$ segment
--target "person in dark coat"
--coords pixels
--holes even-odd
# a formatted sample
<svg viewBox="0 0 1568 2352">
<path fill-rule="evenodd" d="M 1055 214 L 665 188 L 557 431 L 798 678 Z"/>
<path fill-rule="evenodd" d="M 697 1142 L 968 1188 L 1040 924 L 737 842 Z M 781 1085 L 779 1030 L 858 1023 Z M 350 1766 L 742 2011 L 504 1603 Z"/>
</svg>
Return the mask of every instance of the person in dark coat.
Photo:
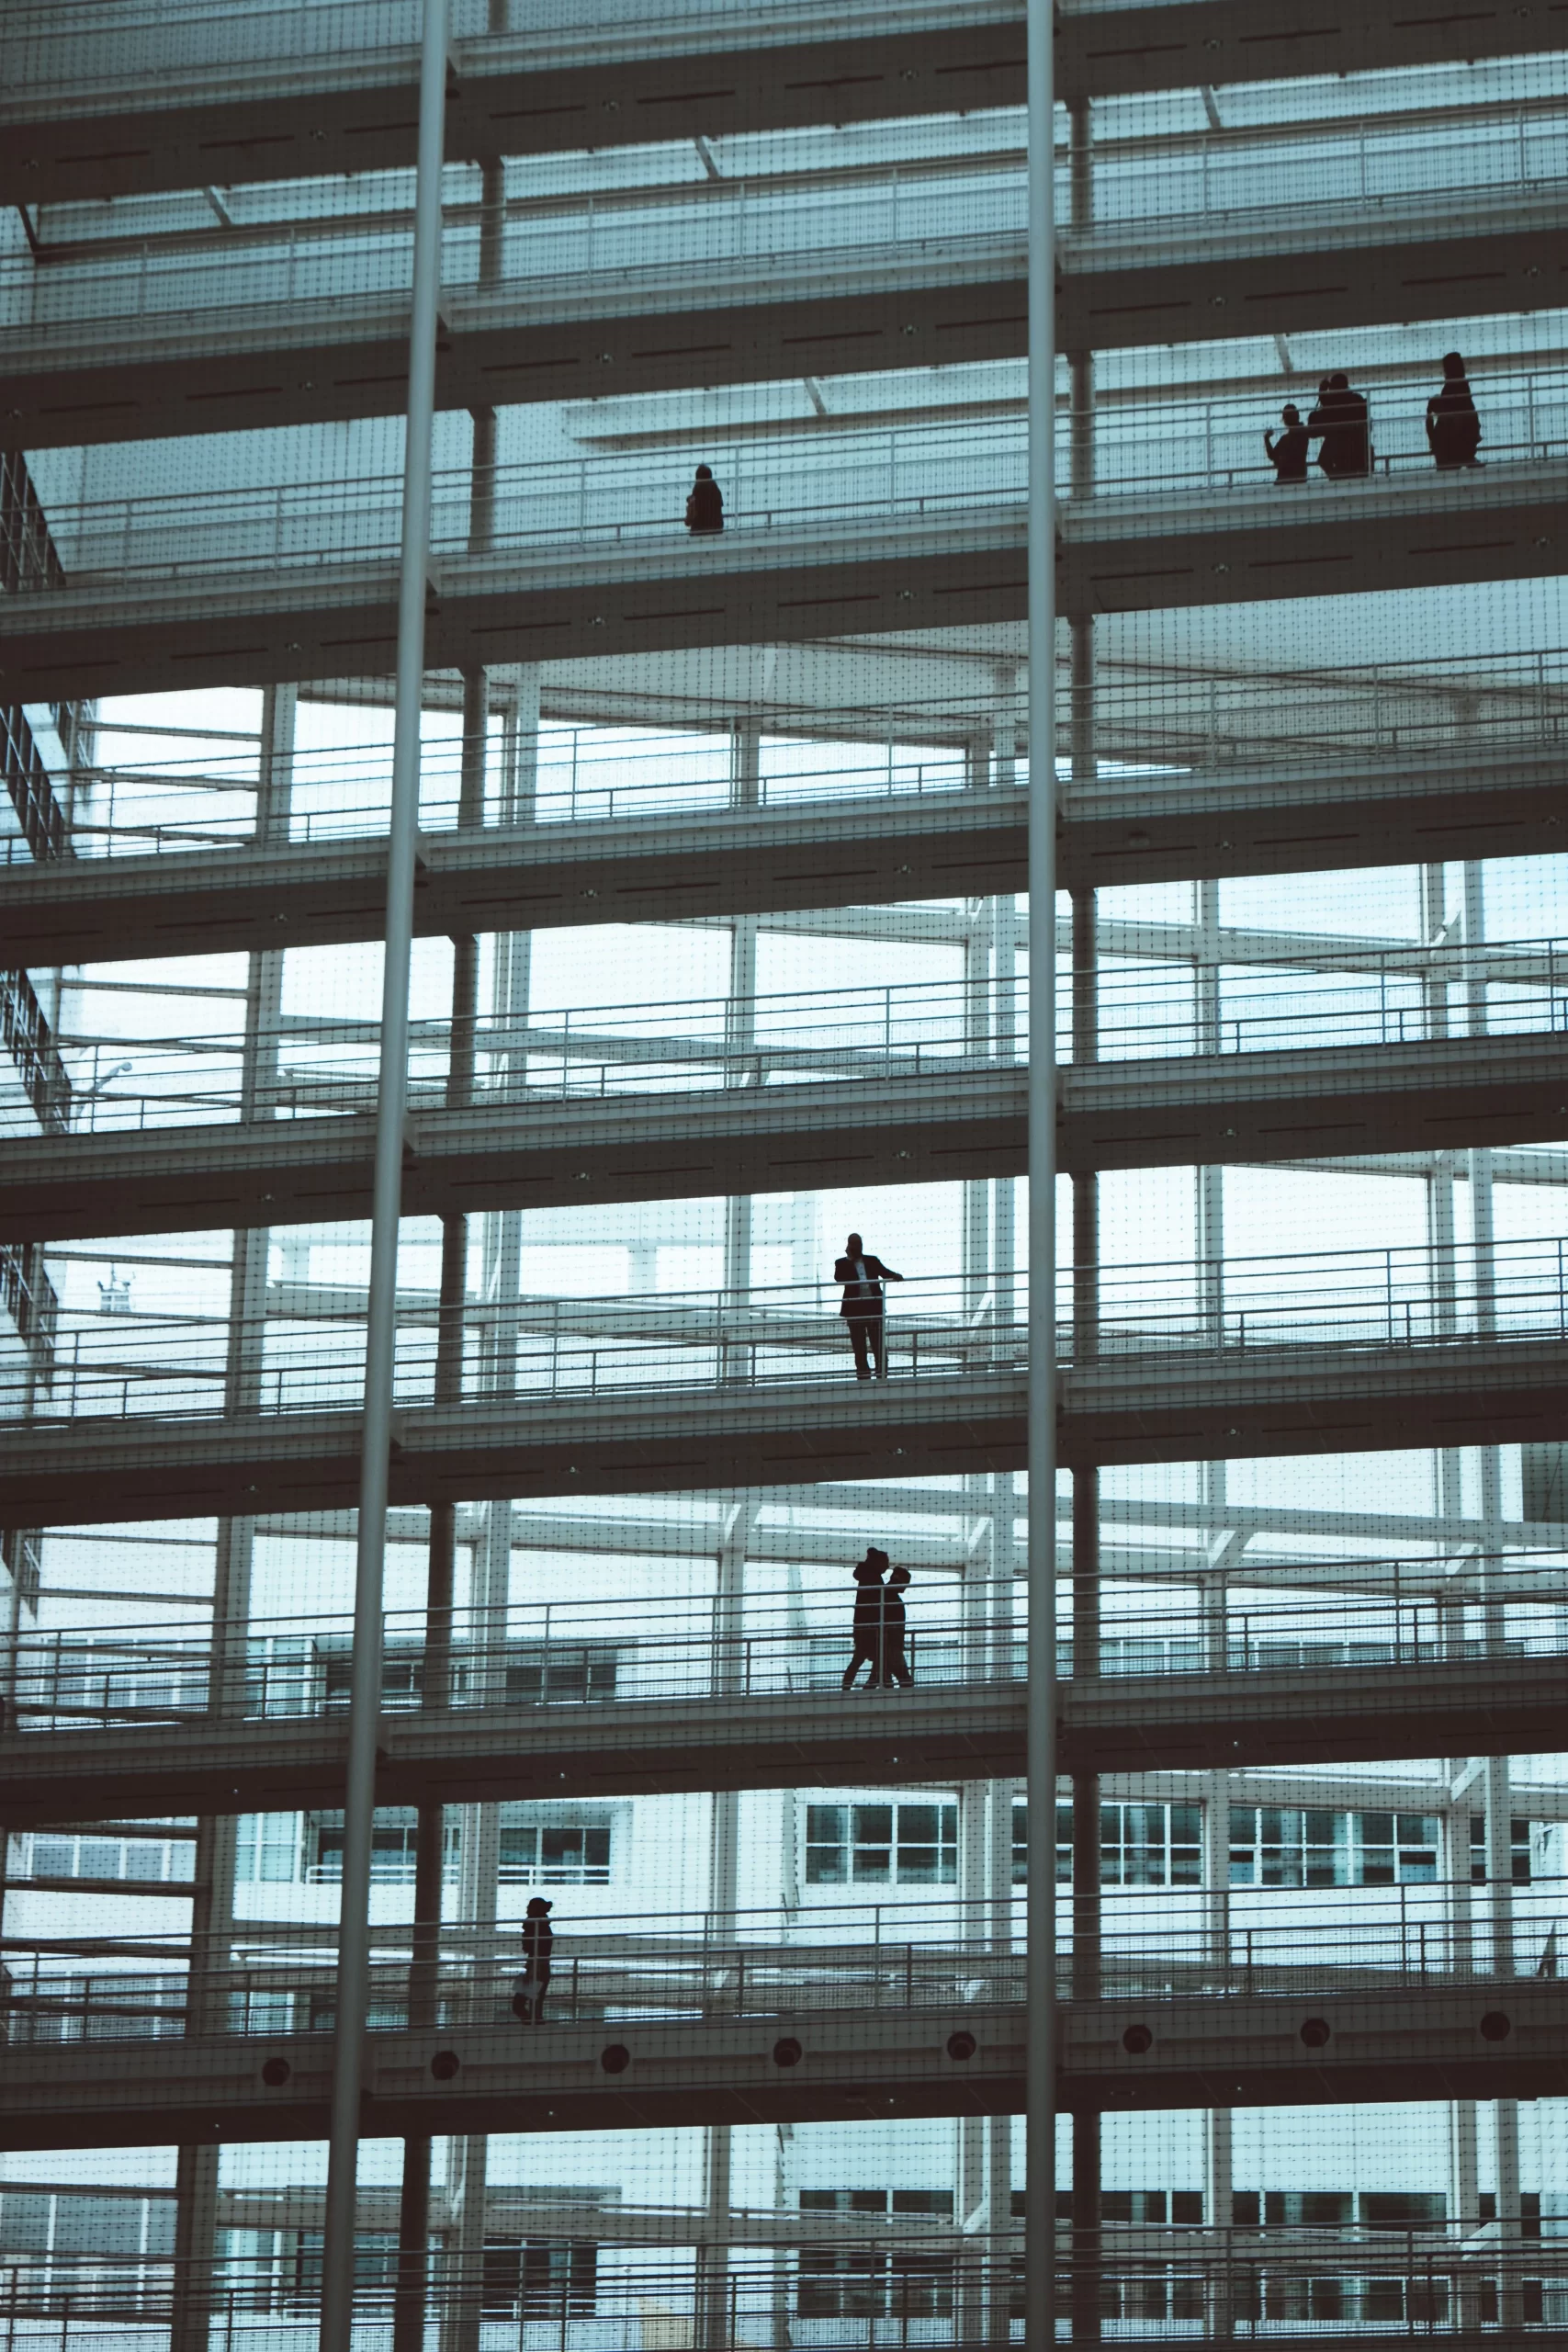
<svg viewBox="0 0 1568 2352">
<path fill-rule="evenodd" d="M 883 1645 L 883 1687 L 911 1687 L 914 1678 L 906 1652 L 907 1617 L 904 1594 L 911 1580 L 911 1572 L 902 1566 L 893 1568 L 884 1589 Z"/>
<path fill-rule="evenodd" d="M 845 1255 L 836 1260 L 834 1280 L 845 1285 L 839 1313 L 847 1321 L 858 1379 L 872 1378 L 871 1359 L 874 1356 L 877 1378 L 887 1377 L 884 1315 L 884 1282 L 898 1282 L 904 1278 L 874 1255 L 866 1253 L 859 1233 L 849 1234 Z"/>
<path fill-rule="evenodd" d="M 709 467 L 705 463 L 697 465 L 694 486 L 686 501 L 685 520 L 689 534 L 720 533 L 723 528 L 723 499 L 721 491 Z"/>
<path fill-rule="evenodd" d="M 1326 477 L 1335 481 L 1367 477 L 1371 473 L 1370 413 L 1366 397 L 1349 387 L 1348 376 L 1342 371 L 1330 374 L 1320 390 L 1318 403 L 1306 422 L 1308 436 L 1322 442 L 1317 463 Z"/>
<path fill-rule="evenodd" d="M 1467 379 L 1463 356 L 1452 351 L 1443 357 L 1443 387 L 1427 401 L 1426 418 L 1427 439 L 1436 464 L 1441 469 L 1479 465 L 1476 452 L 1483 435 Z"/>
<path fill-rule="evenodd" d="M 553 1936 L 549 1917 L 553 1905 L 537 1895 L 528 1902 L 523 1931 L 524 1973 L 515 1984 L 512 2007 L 523 2023 L 541 2023 L 544 2000 L 550 1978 Z"/>
<path fill-rule="evenodd" d="M 870 1547 L 853 1573 L 856 1585 L 852 1625 L 852 1655 L 840 1684 L 845 1693 L 855 1687 L 855 1679 L 862 1665 L 870 1664 L 872 1673 L 864 1688 L 873 1690 L 882 1686 L 885 1632 L 885 1590 L 881 1580 L 889 1565 L 888 1555 L 877 1547 Z"/>
<path fill-rule="evenodd" d="M 1309 435 L 1294 404 L 1287 403 L 1280 413 L 1284 430 L 1276 442 L 1271 430 L 1266 430 L 1264 435 L 1266 452 L 1275 469 L 1276 487 L 1290 483 L 1305 483 L 1309 449 Z"/>
</svg>

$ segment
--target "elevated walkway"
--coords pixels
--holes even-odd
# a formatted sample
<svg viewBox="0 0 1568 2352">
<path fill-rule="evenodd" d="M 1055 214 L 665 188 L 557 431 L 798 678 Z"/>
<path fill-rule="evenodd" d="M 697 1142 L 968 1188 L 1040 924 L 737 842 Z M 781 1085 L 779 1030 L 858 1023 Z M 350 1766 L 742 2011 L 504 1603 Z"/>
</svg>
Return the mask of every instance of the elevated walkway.
<svg viewBox="0 0 1568 2352">
<path fill-rule="evenodd" d="M 852 1079 L 822 1077 L 780 1056 L 779 1084 L 752 1084 L 769 1072 L 766 1049 L 713 1069 L 694 1043 L 682 1091 L 621 1091 L 572 1102 L 551 1085 L 462 1112 L 420 1109 L 408 1121 L 403 1190 L 405 1215 L 795 1191 L 798 1187 L 987 1179 L 1024 1172 L 1027 1071 L 1015 1062 L 964 1056 L 961 1042 L 926 1075 L 898 1076 L 898 1049 Z M 1562 1034 L 1543 1032 L 1110 1061 L 1060 1071 L 1060 1163 L 1070 1171 L 1196 1164 L 1250 1163 L 1562 1140 L 1568 1129 Z M 31 1239 L 267 1226 L 368 1216 L 373 1157 L 373 1087 L 364 1086 L 363 1107 L 332 1115 L 7 1139 L 0 1169 L 0 1238 Z"/>
<path fill-rule="evenodd" d="M 943 1476 L 1024 1466 L 1026 1378 L 1012 1363 L 994 1363 L 995 1341 L 976 1342 L 975 1369 L 954 1375 L 951 1336 L 940 1342 L 936 1370 L 855 1385 L 833 1364 L 792 1380 L 678 1378 L 674 1331 L 649 1339 L 646 1369 L 613 1381 L 592 1374 L 592 1351 L 562 1352 L 568 1370 L 559 1392 L 473 1396 L 458 1406 L 404 1406 L 395 1413 L 389 1498 L 393 1505 L 502 1497 L 630 1493 Z M 1106 1355 L 1062 1373 L 1060 1457 L 1068 1466 L 1514 1443 L 1556 1438 L 1568 1413 L 1568 1335 L 1420 1340 L 1400 1344 L 1312 1341 L 1310 1302 L 1281 1299 L 1274 1322 L 1301 1324 L 1298 1345 L 1260 1336 L 1216 1350 L 1194 1340 Z M 314 1408 L 221 1419 L 178 1404 L 190 1380 L 163 1375 L 167 1411 L 134 1410 L 129 1399 L 158 1396 L 158 1366 L 149 1361 L 99 1384 L 99 1410 L 51 1426 L 34 1421 L 8 1438 L 0 1469 L 0 1523 L 26 1527 L 353 1508 L 358 1494 L 360 1414 L 328 1402 L 345 1376 L 300 1374 L 322 1398 Z M 1324 1303 L 1319 1329 L 1348 1319 L 1339 1303 Z M 812 1344 L 834 1347 L 829 1327 Z"/>
<path fill-rule="evenodd" d="M 821 801 L 687 818 L 664 806 L 634 821 L 582 821 L 423 837 L 413 918 L 420 936 L 768 912 L 1021 891 L 1024 888 L 1026 795 L 1014 788 Z M 1064 789 L 1058 857 L 1066 888 L 1386 865 L 1553 852 L 1561 832 L 1562 744 L 1527 739 L 1491 749 L 1390 750 L 1375 760 L 1327 750 L 1314 766 L 1276 764 L 1143 775 Z M 380 937 L 385 908 L 386 849 L 377 838 L 257 846 L 243 838 L 220 848 L 92 857 L 0 869 L 0 929 L 22 962 L 90 962 L 327 944 Z"/>
<path fill-rule="evenodd" d="M 897 1953 L 874 1969 L 839 1960 L 842 2000 L 804 2007 L 786 1978 L 776 1994 L 732 1985 L 730 2016 L 588 2024 L 457 2023 L 367 2037 L 363 2120 L 366 2137 L 882 2120 L 1021 2111 L 1025 2015 L 1018 1995 L 1021 1964 Z M 1556 2096 L 1568 2092 L 1568 2020 L 1557 1985 L 1531 1980 L 1484 1980 L 1461 1986 L 1389 1971 L 1386 1989 L 1193 1996 L 1157 1985 L 1115 1999 L 1070 2001 L 1062 2013 L 1058 2098 L 1071 2112 Z M 320 2138 L 327 2133 L 333 2048 L 331 2030 L 113 2041 L 16 2043 L 7 2048 L 7 2143 L 14 2150 Z"/>
<path fill-rule="evenodd" d="M 563 10 L 519 33 L 457 39 L 446 130 L 447 157 L 470 160 L 834 123 L 873 122 L 1024 103 L 1024 16 L 1016 0 L 937 6 L 905 0 L 863 16 L 800 6 L 743 12 L 646 7 L 593 22 Z M 111 15 L 76 11 L 63 27 L 46 0 L 17 24 L 15 90 L 0 118 L 0 197 L 27 204 L 390 168 L 413 161 L 418 26 L 411 8 L 321 7 L 315 41 L 302 56 L 277 20 L 237 32 L 219 9 L 117 44 Z M 1325 51 L 1346 74 L 1515 54 L 1530 30 L 1502 0 L 1475 0 L 1460 15 L 1341 8 L 1304 25 L 1263 26 L 1244 0 L 1154 0 L 1154 5 L 1064 8 L 1057 35 L 1057 95 L 1108 95 L 1321 74 Z"/>
<path fill-rule="evenodd" d="M 1020 1776 L 1024 1769 L 1024 1693 L 1019 1679 L 948 1677 L 894 1692 L 843 1695 L 817 1674 L 794 1690 L 778 1688 L 558 1704 L 501 1704 L 383 1713 L 378 1731 L 378 1803 L 389 1805 L 594 1798 L 717 1789 L 880 1787 Z M 1560 1741 L 1568 1666 L 1561 1655 L 1475 1656 L 1231 1671 L 1117 1675 L 1059 1685 L 1059 1769 L 1065 1773 L 1218 1770 L 1395 1760 L 1416 1755 L 1540 1754 Z M 152 1664 L 140 1694 L 129 1666 L 118 1675 L 118 1701 L 99 1724 L 57 1716 L 62 1728 L 33 1729 L 34 1712 L 0 1741 L 0 1816 L 17 1832 L 41 1824 L 195 1814 L 222 1792 L 225 1809 L 257 1813 L 327 1807 L 342 1802 L 347 1725 L 340 1713 L 267 1717 L 159 1703 L 157 1678 L 171 1679 L 167 1655 Z M 86 1711 L 92 1678 L 84 1665 L 76 1704 Z"/>
<path fill-rule="evenodd" d="M 453 288 L 444 294 L 435 399 L 444 410 L 688 390 L 827 376 L 1021 358 L 1026 351 L 1026 254 L 1021 187 L 1010 207 L 978 175 L 950 188 L 954 213 L 1017 210 L 1016 227 L 859 248 L 821 243 L 824 191 L 764 192 L 748 207 L 746 261 L 563 274 L 543 242 L 543 274 L 523 274 L 492 288 Z M 1062 233 L 1058 260 L 1057 334 L 1061 347 L 1103 349 L 1211 339 L 1234 314 L 1250 333 L 1337 331 L 1406 318 L 1470 317 L 1481 282 L 1494 308 L 1528 308 L 1555 266 L 1562 210 L 1556 191 L 1527 187 L 1385 198 L 1377 206 L 1324 204 L 1144 220 Z M 232 259 L 203 304 L 199 277 L 186 302 L 123 314 L 90 315 L 116 300 L 121 280 L 73 272 L 62 255 L 46 279 L 50 323 L 8 334 L 0 370 L 0 403 L 29 449 L 400 414 L 405 396 L 409 305 L 403 293 L 294 302 L 245 300 L 243 259 Z M 576 226 L 568 213 L 541 224 L 555 242 Z"/>
<path fill-rule="evenodd" d="M 893 512 L 833 508 L 833 553 L 824 554 L 825 520 L 800 499 L 777 516 L 741 514 L 721 538 L 692 543 L 677 524 L 570 542 L 513 545 L 479 557 L 443 551 L 434 559 L 425 657 L 431 668 L 814 639 L 837 631 L 905 631 L 1021 620 L 1025 607 L 1025 540 L 1021 460 L 1015 488 L 999 485 L 989 507 L 933 489 Z M 1348 484 L 1310 483 L 1286 498 L 1268 487 L 1098 497 L 1060 510 L 1058 586 L 1063 609 L 1118 612 L 1556 575 L 1568 542 L 1568 460 L 1504 463 L 1454 481 L 1425 471 Z M 200 517 L 137 518 L 139 559 L 54 591 L 12 595 L 0 604 L 0 662 L 14 691 L 32 700 L 385 673 L 394 666 L 396 564 L 380 510 L 352 525 L 378 552 L 348 560 L 329 547 L 341 523 L 307 503 L 287 527 L 291 544 L 321 543 L 312 561 L 276 548 L 277 522 L 265 494 L 230 526 L 219 502 Z M 197 522 L 211 547 L 241 531 L 255 568 L 238 570 L 189 554 Z"/>
</svg>

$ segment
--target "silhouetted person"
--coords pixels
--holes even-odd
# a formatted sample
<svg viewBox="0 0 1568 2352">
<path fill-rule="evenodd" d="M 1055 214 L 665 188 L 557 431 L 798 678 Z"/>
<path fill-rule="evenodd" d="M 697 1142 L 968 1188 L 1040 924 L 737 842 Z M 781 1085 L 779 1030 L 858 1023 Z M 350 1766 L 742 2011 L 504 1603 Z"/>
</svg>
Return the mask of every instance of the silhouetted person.
<svg viewBox="0 0 1568 2352">
<path fill-rule="evenodd" d="M 871 1675 L 864 1688 L 874 1690 L 882 1684 L 885 1630 L 885 1593 L 881 1579 L 889 1564 L 886 1553 L 875 1547 L 870 1547 L 853 1573 L 857 1588 L 853 1610 L 852 1658 L 842 1679 L 841 1688 L 846 1692 L 852 1689 L 861 1666 L 870 1664 Z"/>
<path fill-rule="evenodd" d="M 1468 383 L 1463 358 L 1458 352 L 1451 352 L 1443 357 L 1443 387 L 1427 401 L 1426 418 L 1427 437 L 1437 467 L 1445 469 L 1480 464 L 1476 452 L 1483 437 L 1480 421 Z"/>
<path fill-rule="evenodd" d="M 907 1618 L 904 1593 L 911 1580 L 911 1571 L 901 1566 L 894 1568 L 883 1591 L 883 1686 L 910 1687 L 915 1679 L 906 1652 Z"/>
<path fill-rule="evenodd" d="M 513 2007 L 523 2023 L 542 2023 L 543 2004 L 550 1978 L 553 1935 L 549 1918 L 552 1904 L 537 1895 L 528 1902 L 523 1930 L 524 1972 L 514 1988 Z"/>
<path fill-rule="evenodd" d="M 697 465 L 694 486 L 687 498 L 685 509 L 686 526 L 691 534 L 716 533 L 723 530 L 723 496 L 710 468 L 705 463 Z"/>
<path fill-rule="evenodd" d="M 1280 413 L 1284 429 L 1277 442 L 1270 429 L 1264 433 L 1265 451 L 1275 468 L 1276 486 L 1306 481 L 1310 435 L 1301 420 L 1299 410 L 1292 404 L 1287 403 Z"/>
<path fill-rule="evenodd" d="M 876 1257 L 865 1252 L 861 1235 L 852 1232 L 847 1238 L 846 1254 L 836 1261 L 834 1280 L 845 1285 L 840 1313 L 847 1320 L 858 1379 L 871 1378 L 871 1358 L 875 1358 L 876 1376 L 886 1377 L 883 1283 L 904 1279 Z"/>
<path fill-rule="evenodd" d="M 1325 476 L 1333 481 L 1367 477 L 1371 470 L 1370 416 L 1366 397 L 1349 388 L 1348 376 L 1342 371 L 1329 375 L 1320 391 L 1318 402 L 1308 420 L 1306 429 L 1310 437 L 1322 440 L 1317 464 Z"/>
</svg>

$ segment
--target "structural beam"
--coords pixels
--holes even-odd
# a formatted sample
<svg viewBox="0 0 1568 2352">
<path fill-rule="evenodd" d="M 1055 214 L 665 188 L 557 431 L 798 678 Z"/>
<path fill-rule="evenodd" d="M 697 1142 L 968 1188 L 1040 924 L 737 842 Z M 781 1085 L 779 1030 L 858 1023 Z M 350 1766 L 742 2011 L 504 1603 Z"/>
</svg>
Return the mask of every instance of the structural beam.
<svg viewBox="0 0 1568 2352">
<path fill-rule="evenodd" d="M 750 1386 L 625 1385 L 505 1401 L 473 1396 L 457 1407 L 400 1407 L 394 1421 L 389 1498 L 395 1505 L 502 1497 L 782 1487 L 803 1481 L 922 1478 L 1024 1466 L 1025 1380 L 1012 1369 L 908 1376 L 895 1331 L 893 1378 L 852 1390 L 835 1379 Z M 1407 1346 L 1244 1346 L 1109 1354 L 1063 1373 L 1059 1450 L 1066 1465 L 1203 1460 L 1544 1442 L 1558 1436 L 1568 1410 L 1568 1339 L 1486 1339 Z M 248 1512 L 340 1510 L 356 1501 L 360 1416 L 325 1408 L 232 1419 L 148 1415 L 29 1426 L 9 1440 L 0 1467 L 0 1523 L 33 1528 Z"/>
<path fill-rule="evenodd" d="M 755 1089 L 747 1085 L 412 1114 L 405 1123 L 404 1215 L 776 1193 L 855 1184 L 983 1180 L 1024 1172 L 1027 1072 L 1021 1067 L 967 1066 L 956 1057 L 948 1068 L 919 1078 L 866 1075 Z M 1568 1089 L 1560 1035 L 1549 1033 L 1113 1062 L 1061 1069 L 1057 1118 L 1060 1165 L 1069 1172 L 1179 1165 L 1245 1163 L 1557 1141 L 1568 1136 Z M 349 1116 L 14 1140 L 0 1166 L 0 1238 L 35 1240 L 364 1218 L 369 1208 L 373 1137 L 367 1108 Z"/>
<path fill-rule="evenodd" d="M 975 2000 L 956 1980 L 945 2006 L 922 1984 L 920 2007 L 803 2009 L 688 2024 L 633 2020 L 522 2031 L 515 2023 L 472 2022 L 367 2036 L 363 2123 L 366 2137 L 880 2120 L 1017 2111 L 1022 2098 L 1024 2007 L 1000 2000 Z M 1147 1995 L 1062 2003 L 1060 2098 L 1072 2112 L 1556 2096 L 1568 2092 L 1568 2019 L 1555 1984 L 1526 1979 L 1455 1984 L 1397 1975 L 1387 1990 L 1172 1995 L 1151 1962 Z M 12 2045 L 7 2053 L 7 2142 L 16 2151 L 145 2144 L 185 2139 L 257 2142 L 321 2138 L 326 2127 L 333 2037 L 324 2034 Z"/>
<path fill-rule="evenodd" d="M 649 11 L 579 30 L 500 34 L 457 44 L 447 113 L 447 154 L 470 160 L 818 126 L 828 113 L 840 125 L 1023 104 L 1025 15 L 1016 0 L 987 0 L 935 10 L 904 0 L 862 31 L 841 12 L 770 8 L 703 25 Z M 412 163 L 418 45 L 406 35 L 378 49 L 301 55 L 284 45 L 235 59 L 230 44 L 207 51 L 180 27 L 166 49 L 118 59 L 91 15 L 19 48 L 14 90 L 0 118 L 0 199 L 33 204 L 389 168 Z M 1532 29 L 1505 0 L 1474 0 L 1461 12 L 1333 7 L 1296 25 L 1262 21 L 1246 0 L 1149 0 L 1143 6 L 1064 7 L 1058 17 L 1057 95 L 1103 96 L 1321 74 L 1325 54 L 1340 74 L 1375 72 L 1518 54 Z"/>
<path fill-rule="evenodd" d="M 899 796 L 609 822 L 576 821 L 423 837 L 415 893 L 415 931 L 427 936 L 682 919 L 935 898 L 987 896 L 1019 888 L 1023 860 L 1024 794 L 1009 790 Z M 214 952 L 250 944 L 312 945 L 378 937 L 385 895 L 385 845 L 371 840 L 56 862 L 49 865 L 0 867 L 0 931 L 19 960 L 72 962 Z"/>
<path fill-rule="evenodd" d="M 945 514 L 834 514 L 830 544 L 816 516 L 740 526 L 707 541 L 689 542 L 679 527 L 631 540 L 441 556 L 434 562 L 426 643 L 430 667 L 469 669 L 501 659 L 538 661 L 692 647 L 798 641 L 828 633 L 961 628 L 1022 620 L 1026 606 L 1025 502 L 1000 499 L 987 508 L 970 501 Z M 1057 582 L 1064 608 L 1119 612 L 1556 576 L 1568 546 L 1568 460 L 1500 463 L 1456 481 L 1419 472 L 1350 485 L 1311 484 L 1285 501 L 1266 487 L 1100 497 L 1061 508 Z M 323 559 L 307 566 L 124 578 L 8 596 L 0 606 L 0 679 L 9 694 L 39 700 L 332 677 L 391 669 L 396 639 L 396 566 L 389 560 Z"/>
<path fill-rule="evenodd" d="M 738 1696 L 385 1714 L 378 1721 L 377 1800 L 381 1806 L 598 1798 L 709 1790 L 953 1784 L 1022 1774 L 1025 1697 L 1020 1682 L 965 1685 L 919 1683 L 890 1707 L 844 1706 L 840 1692 L 759 1690 Z M 1392 1761 L 1423 1754 L 1533 1754 L 1550 1751 L 1561 1735 L 1562 1657 L 1456 1658 L 1411 1663 L 1113 1678 L 1059 1686 L 1058 1769 L 1065 1773 L 1167 1772 Z M 341 1798 L 346 1733 L 341 1717 L 278 1720 L 161 1719 L 151 1707 L 145 1723 L 19 1733 L 0 1740 L 0 1810 L 14 1830 L 64 1822 L 177 1815 L 201 1805 L 259 1813 L 329 1807 Z"/>
<path fill-rule="evenodd" d="M 598 275 L 446 293 L 434 400 L 441 409 L 710 389 L 715 386 L 1022 358 L 1026 347 L 1025 246 L 1021 232 L 932 241 L 868 254 L 794 249 L 787 196 L 778 202 L 779 252 L 740 266 L 692 266 L 661 285 L 638 274 L 634 296 Z M 1064 349 L 1161 346 L 1235 334 L 1371 327 L 1393 319 L 1472 317 L 1483 290 L 1487 310 L 1538 308 L 1559 270 L 1560 209 L 1553 196 L 1504 190 L 1458 208 L 1450 197 L 1389 200 L 1371 222 L 1361 205 L 1280 206 L 1278 217 L 1217 212 L 1199 227 L 1149 221 L 1062 234 L 1058 254 L 1057 339 Z M 18 444 L 36 448 L 314 424 L 401 413 L 408 327 L 407 296 L 389 294 L 184 314 L 81 319 L 9 334 L 0 368 L 0 403 Z M 52 284 L 57 307 L 68 300 L 66 284 Z"/>
<path fill-rule="evenodd" d="M 1023 887 L 1024 794 L 1007 788 L 840 801 L 689 818 L 656 812 L 635 821 L 561 823 L 423 837 L 416 882 L 415 931 L 423 936 L 825 909 L 1017 892 Z M 1394 747 L 1376 760 L 1327 752 L 1309 768 L 1247 763 L 1063 786 L 1059 861 L 1067 889 L 1459 859 L 1549 854 L 1562 847 L 1562 750 L 1550 744 L 1479 751 L 1458 741 L 1438 755 Z M 373 839 L 69 860 L 0 868 L 0 933 L 21 963 L 81 963 L 342 943 L 379 937 L 385 895 L 385 845 Z"/>
</svg>

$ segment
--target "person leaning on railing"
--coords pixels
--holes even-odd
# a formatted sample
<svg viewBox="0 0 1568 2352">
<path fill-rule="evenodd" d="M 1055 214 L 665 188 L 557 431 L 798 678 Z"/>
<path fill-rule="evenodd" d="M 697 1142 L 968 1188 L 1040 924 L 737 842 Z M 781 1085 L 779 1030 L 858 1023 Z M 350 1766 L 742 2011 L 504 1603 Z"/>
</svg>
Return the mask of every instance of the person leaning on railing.
<svg viewBox="0 0 1568 2352">
<path fill-rule="evenodd" d="M 1270 429 L 1264 432 L 1265 451 L 1275 469 L 1276 486 L 1306 482 L 1310 436 L 1294 404 L 1286 403 L 1280 414 L 1284 429 L 1277 442 Z"/>
<path fill-rule="evenodd" d="M 858 1379 L 872 1378 L 872 1359 L 875 1362 L 877 1378 L 886 1378 L 887 1371 L 884 1314 L 884 1283 L 902 1281 L 903 1277 L 873 1254 L 865 1252 L 862 1237 L 857 1233 L 849 1234 L 844 1255 L 836 1260 L 834 1280 L 844 1285 L 840 1312 L 848 1324 Z"/>
<path fill-rule="evenodd" d="M 1370 439 L 1370 411 L 1366 397 L 1349 387 L 1348 376 L 1342 370 L 1327 376 L 1320 386 L 1318 401 L 1306 423 L 1307 435 L 1322 442 L 1317 462 L 1324 475 L 1333 481 L 1369 477 L 1374 460 Z"/>
<path fill-rule="evenodd" d="M 723 530 L 723 495 L 710 467 L 704 463 L 697 466 L 693 488 L 686 500 L 685 522 L 688 532 L 694 535 L 717 533 Z"/>
</svg>

